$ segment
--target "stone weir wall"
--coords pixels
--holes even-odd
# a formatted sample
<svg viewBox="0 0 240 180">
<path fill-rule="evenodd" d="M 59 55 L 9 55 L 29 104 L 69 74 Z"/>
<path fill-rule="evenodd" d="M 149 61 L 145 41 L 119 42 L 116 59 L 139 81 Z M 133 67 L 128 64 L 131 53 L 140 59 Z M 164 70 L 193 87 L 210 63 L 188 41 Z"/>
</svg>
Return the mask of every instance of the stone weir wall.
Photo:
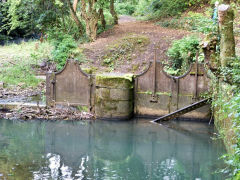
<svg viewBox="0 0 240 180">
<path fill-rule="evenodd" d="M 140 116 L 162 116 L 200 100 L 203 93 L 208 91 L 208 87 L 209 81 L 202 65 L 198 64 L 191 65 L 189 70 L 183 75 L 179 77 L 174 77 L 169 75 L 164 72 L 164 66 L 159 62 L 154 61 L 149 64 L 149 68 L 143 73 L 136 76 L 124 74 L 98 74 L 94 75 L 88 74 L 81 69 L 77 61 L 72 60 L 68 60 L 62 71 L 55 73 L 48 73 L 47 76 L 46 96 L 48 106 L 62 105 L 77 106 L 81 109 L 87 110 L 95 114 L 98 119 L 130 119 L 133 115 Z M 208 105 L 186 114 L 182 117 L 197 119 L 209 119 L 210 115 L 210 108 Z"/>
</svg>

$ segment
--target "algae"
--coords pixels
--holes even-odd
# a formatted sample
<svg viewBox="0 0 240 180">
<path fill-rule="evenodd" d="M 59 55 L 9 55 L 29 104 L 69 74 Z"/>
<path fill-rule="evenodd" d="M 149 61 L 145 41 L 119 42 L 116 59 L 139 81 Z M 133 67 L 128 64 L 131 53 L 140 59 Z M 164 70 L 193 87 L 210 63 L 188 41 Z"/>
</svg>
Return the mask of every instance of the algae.
<svg viewBox="0 0 240 180">
<path fill-rule="evenodd" d="M 100 74 L 96 75 L 96 85 L 101 87 L 116 88 L 123 88 L 132 89 L 133 87 L 133 75 L 131 74 L 118 75 L 116 74 L 113 75 L 109 74 Z"/>
<path fill-rule="evenodd" d="M 96 67 L 85 67 L 80 69 L 83 69 L 81 70 L 88 74 L 92 74 L 97 73 L 95 72 L 99 69 Z"/>
<path fill-rule="evenodd" d="M 76 107 L 78 108 L 77 109 L 81 112 L 88 112 L 89 110 L 90 109 L 86 106 L 82 106 L 80 105 Z"/>
<path fill-rule="evenodd" d="M 165 92 L 156 92 L 156 95 L 160 95 L 158 96 L 163 95 L 171 96 L 171 93 Z M 144 92 L 137 92 L 137 94 L 146 94 L 151 95 L 154 93 L 151 91 L 146 91 Z"/>
</svg>

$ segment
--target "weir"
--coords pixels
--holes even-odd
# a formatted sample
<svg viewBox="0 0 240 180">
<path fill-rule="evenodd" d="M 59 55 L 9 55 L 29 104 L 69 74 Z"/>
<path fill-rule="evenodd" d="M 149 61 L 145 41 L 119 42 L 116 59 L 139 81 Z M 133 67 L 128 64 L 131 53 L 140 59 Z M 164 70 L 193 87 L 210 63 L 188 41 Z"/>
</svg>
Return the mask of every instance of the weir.
<svg viewBox="0 0 240 180">
<path fill-rule="evenodd" d="M 165 117 L 165 120 L 177 117 L 179 116 L 188 119 L 192 119 L 209 120 L 211 111 L 210 105 L 206 105 L 203 95 L 209 90 L 209 78 L 208 78 L 203 65 L 198 63 L 191 64 L 189 70 L 181 76 L 177 77 L 167 74 L 164 70 L 164 65 L 155 59 L 156 60 L 150 62 L 149 66 L 146 71 L 136 76 L 120 74 L 95 74 L 97 75 L 88 74 L 81 69 L 77 61 L 73 60 L 68 60 L 65 66 L 60 72 L 54 73 L 48 73 L 46 78 L 47 86 L 46 93 L 48 106 L 64 105 L 85 107 L 99 119 L 121 119 L 119 120 L 129 119 L 133 116 L 144 117 Z M 159 118 L 155 121 L 158 122 Z"/>
</svg>

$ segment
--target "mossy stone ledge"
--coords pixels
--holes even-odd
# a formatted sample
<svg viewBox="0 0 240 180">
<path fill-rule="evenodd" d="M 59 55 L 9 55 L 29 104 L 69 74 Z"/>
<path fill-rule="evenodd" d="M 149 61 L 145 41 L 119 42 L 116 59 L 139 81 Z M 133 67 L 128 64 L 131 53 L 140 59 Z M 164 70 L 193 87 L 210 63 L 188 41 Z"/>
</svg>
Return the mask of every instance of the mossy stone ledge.
<svg viewBox="0 0 240 180">
<path fill-rule="evenodd" d="M 95 104 L 95 113 L 97 118 L 100 119 L 123 120 L 131 118 L 133 113 L 133 76 L 128 74 L 127 75 L 119 74 L 98 74 L 100 75 L 96 75 L 96 81 Z"/>
</svg>

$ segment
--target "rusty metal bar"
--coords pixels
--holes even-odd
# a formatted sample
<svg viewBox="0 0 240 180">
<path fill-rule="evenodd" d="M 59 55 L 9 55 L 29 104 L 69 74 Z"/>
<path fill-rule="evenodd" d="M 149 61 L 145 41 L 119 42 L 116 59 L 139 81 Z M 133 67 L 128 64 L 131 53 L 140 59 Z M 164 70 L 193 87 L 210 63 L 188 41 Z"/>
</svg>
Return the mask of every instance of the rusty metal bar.
<svg viewBox="0 0 240 180">
<path fill-rule="evenodd" d="M 89 112 L 92 112 L 92 97 L 93 99 L 92 94 L 93 89 L 92 91 L 93 86 L 92 79 L 92 75 L 90 75 L 89 78 Z"/>
<path fill-rule="evenodd" d="M 135 78 L 134 81 L 135 85 L 134 88 L 134 92 L 133 99 L 134 97 L 133 101 L 134 113 L 138 114 L 136 113 L 138 113 L 137 110 L 137 106 L 135 105 L 136 101 L 136 97 L 138 90 L 138 78 Z"/>
<path fill-rule="evenodd" d="M 209 102 L 210 98 L 206 98 L 208 99 L 204 99 L 200 101 L 187 106 L 171 113 L 156 119 L 151 122 L 153 122 L 160 123 L 158 122 L 170 120 L 180 116 L 180 115 L 185 114 L 196 109 L 201 107 L 205 105 Z"/>
<path fill-rule="evenodd" d="M 156 94 L 156 87 L 157 73 L 157 69 L 156 71 L 157 67 L 157 48 L 155 48 L 154 51 L 154 65 L 153 63 L 154 69 L 153 84 L 153 92 L 150 102 L 157 103 L 158 102 Z"/>
<path fill-rule="evenodd" d="M 154 97 L 156 94 L 156 69 L 157 63 L 156 65 L 157 57 L 157 50 L 155 47 L 154 52 L 154 92 L 153 90 Z"/>
<path fill-rule="evenodd" d="M 48 82 L 49 86 L 48 84 L 49 88 L 49 100 L 48 105 L 51 106 L 55 106 L 55 96 L 56 98 L 55 93 L 55 89 L 56 77 L 54 72 L 53 71 L 50 75 L 49 73 L 49 78 Z"/>
<path fill-rule="evenodd" d="M 54 104 L 55 107 L 56 97 L 56 82 L 57 84 L 56 80 L 56 76 L 54 73 L 54 78 L 51 83 L 52 85 L 52 94 L 53 92 L 52 97 Z"/>
<path fill-rule="evenodd" d="M 199 53 L 197 50 L 196 56 L 195 71 L 195 92 L 194 96 L 195 100 L 197 99 L 198 95 L 198 61 Z"/>
<path fill-rule="evenodd" d="M 178 107 L 179 101 L 179 78 L 176 79 L 177 91 L 177 98 L 176 96 L 177 100 L 176 105 L 177 107 L 177 111 L 179 109 L 179 105 Z"/>
</svg>

